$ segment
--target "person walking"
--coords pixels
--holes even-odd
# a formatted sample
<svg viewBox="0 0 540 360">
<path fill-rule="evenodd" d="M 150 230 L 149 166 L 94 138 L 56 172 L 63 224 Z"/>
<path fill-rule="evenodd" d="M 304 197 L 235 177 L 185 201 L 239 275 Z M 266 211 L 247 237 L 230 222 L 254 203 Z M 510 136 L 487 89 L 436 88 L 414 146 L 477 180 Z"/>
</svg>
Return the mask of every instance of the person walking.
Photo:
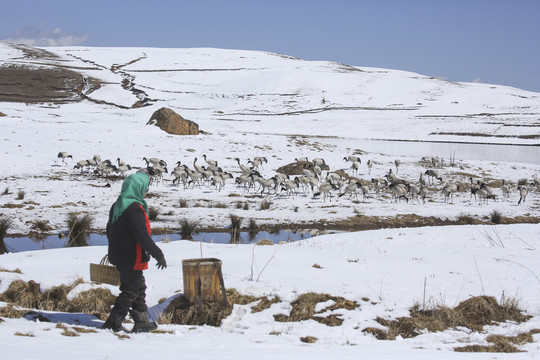
<svg viewBox="0 0 540 360">
<path fill-rule="evenodd" d="M 110 329 L 115 332 L 124 330 L 122 323 L 129 312 L 135 323 L 131 332 L 148 332 L 157 328 L 157 323 L 148 320 L 146 297 L 146 286 L 143 271 L 147 269 L 150 256 L 157 260 L 157 269 L 163 269 L 167 267 L 166 259 L 159 247 L 155 244 L 150 235 L 151 231 L 149 220 L 147 214 L 147 204 L 144 198 L 148 190 L 149 178 L 146 173 L 136 173 L 128 176 L 123 182 L 120 195 L 110 209 L 106 231 L 108 242 L 108 252 L 109 262 L 117 267 L 120 274 L 120 294 L 116 299 L 108 318 L 103 325 L 102 329 Z"/>
</svg>

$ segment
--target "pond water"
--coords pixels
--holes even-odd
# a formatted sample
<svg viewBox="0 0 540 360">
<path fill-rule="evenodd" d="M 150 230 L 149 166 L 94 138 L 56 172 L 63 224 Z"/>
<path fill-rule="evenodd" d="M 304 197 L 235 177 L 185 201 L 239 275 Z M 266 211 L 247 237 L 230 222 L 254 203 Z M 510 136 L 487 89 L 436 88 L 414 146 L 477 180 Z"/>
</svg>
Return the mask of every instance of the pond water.
<svg viewBox="0 0 540 360">
<path fill-rule="evenodd" d="M 360 149 L 364 151 L 389 155 L 402 156 L 416 156 L 420 158 L 424 156 L 437 156 L 442 159 L 448 160 L 451 156 L 455 157 L 456 161 L 463 160 L 475 160 L 498 161 L 535 164 L 540 165 L 540 145 L 516 145 L 494 144 L 439 142 L 405 141 L 393 140 L 351 140 L 351 149 Z"/>
<path fill-rule="evenodd" d="M 230 232 L 223 232 L 207 233 L 203 232 L 193 235 L 194 240 L 209 243 L 234 244 L 252 244 L 262 240 L 268 239 L 274 243 L 276 243 L 306 239 L 310 237 L 309 233 L 294 232 L 286 230 L 282 230 L 276 233 L 271 233 L 263 231 L 251 235 L 247 232 L 241 232 L 235 241 Z M 65 238 L 61 239 L 56 235 L 50 235 L 43 239 L 32 239 L 28 237 L 6 237 L 4 240 L 5 245 L 9 252 L 17 252 L 59 248 L 64 248 L 68 240 Z M 103 234 L 91 234 L 87 242 L 88 246 L 102 246 L 107 245 L 107 237 Z M 162 234 L 151 236 L 155 242 L 166 241 L 176 241 L 181 240 L 180 234 Z"/>
</svg>

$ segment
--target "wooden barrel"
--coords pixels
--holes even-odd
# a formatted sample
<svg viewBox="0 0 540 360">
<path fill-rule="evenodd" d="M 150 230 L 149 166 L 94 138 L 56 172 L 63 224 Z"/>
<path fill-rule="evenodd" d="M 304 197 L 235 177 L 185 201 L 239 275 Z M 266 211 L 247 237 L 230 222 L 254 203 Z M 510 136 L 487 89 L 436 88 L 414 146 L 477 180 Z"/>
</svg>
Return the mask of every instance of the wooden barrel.
<svg viewBox="0 0 540 360">
<path fill-rule="evenodd" d="M 222 262 L 216 258 L 201 258 L 197 259 L 186 259 L 182 261 L 184 294 L 190 303 L 195 303 L 199 298 L 200 295 L 203 302 L 216 302 L 220 300 L 221 281 L 220 283 L 221 266 Z"/>
</svg>

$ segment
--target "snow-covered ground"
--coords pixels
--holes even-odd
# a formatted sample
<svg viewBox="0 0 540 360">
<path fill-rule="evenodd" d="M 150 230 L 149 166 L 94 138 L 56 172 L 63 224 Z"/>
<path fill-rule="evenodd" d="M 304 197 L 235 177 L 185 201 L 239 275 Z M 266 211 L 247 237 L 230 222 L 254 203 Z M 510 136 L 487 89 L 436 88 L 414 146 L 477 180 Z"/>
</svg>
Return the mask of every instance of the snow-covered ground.
<svg viewBox="0 0 540 360">
<path fill-rule="evenodd" d="M 494 209 L 506 217 L 539 217 L 540 197 L 531 183 L 537 176 L 540 110 L 540 94 L 497 85 L 452 82 L 397 70 L 356 67 L 327 62 L 310 62 L 281 55 L 257 52 L 211 49 L 104 48 L 67 47 L 46 49 L 61 56 L 55 62 L 104 81 L 104 87 L 87 95 L 92 100 L 62 105 L 46 104 L 1 103 L 0 172 L 0 209 L 14 224 L 8 234 L 28 234 L 37 219 L 50 223 L 53 233 L 66 230 L 65 219 L 70 212 L 89 213 L 95 218 L 94 231 L 103 232 L 109 207 L 116 198 L 122 182 L 107 180 L 73 168 L 77 161 L 98 155 L 114 163 L 118 157 L 137 168 L 146 166 L 143 157 L 164 159 L 172 170 L 177 160 L 193 169 L 193 163 L 207 166 L 202 156 L 216 160 L 223 169 L 238 177 L 241 171 L 234 157 L 243 164 L 259 155 L 268 159 L 259 172 L 268 179 L 276 174 L 276 169 L 301 157 L 324 159 L 332 172 L 341 169 L 367 183 L 392 171 L 399 177 L 415 184 L 428 167 L 419 156 L 399 155 L 399 142 L 391 142 L 389 151 L 369 152 L 365 150 L 372 139 L 497 143 L 525 145 L 529 154 L 519 161 L 472 160 L 456 151 L 454 167 L 449 165 L 450 154 L 440 154 L 446 164 L 437 170 L 444 181 L 430 184 L 426 203 L 393 201 L 386 190 L 378 198 L 372 187 L 365 197 L 313 197 L 311 190 L 288 197 L 285 192 L 259 194 L 236 185 L 229 179 L 221 192 L 207 184 L 187 189 L 172 184 L 172 174 L 166 174 L 162 182 L 152 186 L 149 204 L 162 212 L 151 226 L 177 232 L 179 219 L 199 220 L 203 227 L 225 228 L 230 225 L 230 213 L 263 224 L 330 227 L 333 223 L 360 215 L 386 217 L 411 214 L 450 219 L 465 215 L 487 222 Z M 424 279 L 432 302 L 452 306 L 469 297 L 486 294 L 499 298 L 503 292 L 516 297 L 532 319 L 521 325 L 505 325 L 488 330 L 493 333 L 515 334 L 537 328 L 540 320 L 539 284 L 535 268 L 540 227 L 535 225 L 461 226 L 384 230 L 328 235 L 271 247 L 203 244 L 204 256 L 222 258 L 226 285 L 247 294 L 277 295 L 284 301 L 261 313 L 251 314 L 248 306 L 238 307 L 221 328 L 167 326 L 174 334 L 130 335 L 131 340 L 121 341 L 108 332 L 89 333 L 76 338 L 63 337 L 52 324 L 6 319 L 0 326 L 3 339 L 9 339 L 1 350 L 11 358 L 64 358 L 76 352 L 84 358 L 130 357 L 145 351 L 159 357 L 276 357 L 327 358 L 367 356 L 371 358 L 461 358 L 451 349 L 459 345 L 484 342 L 486 334 L 455 330 L 423 335 L 411 340 L 379 341 L 360 331 L 375 324 L 375 317 L 393 318 L 407 314 L 407 309 L 422 298 Z M 88 263 L 99 261 L 106 248 L 93 247 L 81 249 L 62 249 L 2 255 L 0 267 L 10 270 L 21 268 L 22 274 L 0 272 L 0 293 L 15 278 L 38 281 L 44 288 L 69 282 L 78 277 L 88 280 Z M 272 315 L 287 312 L 289 302 L 306 291 L 325 292 L 361 302 L 361 309 L 342 314 L 344 325 L 331 329 L 314 321 L 286 324 L 274 322 Z M 171 265 L 165 272 L 147 271 L 149 304 L 154 306 L 160 298 L 171 298 L 182 289 L 181 259 L 200 256 L 199 244 L 177 241 L 161 245 Z M 153 112 L 164 106 L 199 124 L 204 133 L 197 136 L 173 136 L 147 124 Z M 0 66 L 5 63 L 44 66 L 43 60 L 29 59 L 5 42 L 0 44 Z M 482 205 L 469 194 L 469 178 L 491 184 L 498 199 Z M 80 315 L 57 314 L 62 321 L 100 327 L 98 320 Z M 462 185 L 448 205 L 444 200 L 441 188 L 451 181 Z M 517 182 L 525 178 L 530 191 L 525 203 L 518 206 Z M 259 272 L 274 255 L 258 281 L 247 281 L 254 257 Z M 359 153 L 362 161 L 356 174 L 342 158 Z M 516 357 L 533 358 L 540 353 L 537 342 L 520 347 L 528 352 Z M 143 94 L 136 95 L 120 86 L 127 76 Z M 511 187 L 510 198 L 503 199 L 500 185 L 503 178 Z M 320 339 L 314 344 L 303 344 L 298 338 L 309 335 Z M 128 108 L 141 99 L 150 99 L 150 107 Z M 63 163 L 56 154 L 66 150 L 73 158 Z M 493 246 L 488 238 L 500 238 L 504 246 Z M 264 199 L 273 203 L 268 210 L 259 210 Z M 33 337 L 14 336 L 14 332 L 33 333 Z M 370 172 L 367 166 L 368 158 L 375 163 Z M 180 200 L 187 200 L 188 207 L 179 207 Z M 401 164 L 397 170 L 393 162 L 398 158 Z"/>
<path fill-rule="evenodd" d="M 148 285 L 147 298 L 152 316 L 158 316 L 168 302 L 158 305 L 158 300 L 164 298 L 170 300 L 182 292 L 182 258 L 216 257 L 222 260 L 225 285 L 247 295 L 277 297 L 282 300 L 263 312 L 251 313 L 251 305 L 237 306 L 221 327 L 201 326 L 161 325 L 159 329 L 172 332 L 164 334 L 129 334 L 130 339 L 120 340 L 110 332 L 82 333 L 77 337 L 62 336 L 55 323 L 29 321 L 25 319 L 6 319 L 0 326 L 0 337 L 4 339 L 2 353 L 9 358 L 63 359 L 72 357 L 75 351 L 81 359 L 128 358 L 140 354 L 167 359 L 179 356 L 186 358 L 311 358 L 370 358 L 407 359 L 458 358 L 507 359 L 509 354 L 466 354 L 453 352 L 453 348 L 474 344 L 487 345 L 486 337 L 490 334 L 513 336 L 540 328 L 540 283 L 537 270 L 540 229 L 539 225 L 513 225 L 483 226 L 476 225 L 376 230 L 355 233 L 324 235 L 305 240 L 274 246 L 202 244 L 185 241 L 159 243 L 169 262 L 169 267 L 162 271 L 156 269 L 154 261 L 145 273 Z M 410 306 L 424 301 L 424 291 L 427 306 L 442 305 L 453 307 L 472 296 L 487 295 L 500 299 L 504 296 L 515 298 L 532 319 L 522 324 L 507 323 L 485 327 L 481 333 L 462 328 L 423 334 L 414 338 L 383 342 L 361 331 L 368 327 L 383 328 L 374 320 L 378 317 L 392 319 L 407 315 Z M 82 249 L 43 250 L 2 255 L 2 267 L 11 270 L 20 269 L 22 274 L 1 272 L 0 292 L 5 291 L 12 279 L 33 280 L 41 284 L 42 290 L 60 284 L 69 284 L 79 277 L 86 281 L 69 293 L 68 298 L 89 288 L 89 263 L 99 261 L 107 247 L 95 246 Z M 290 313 L 292 301 L 298 296 L 310 292 L 324 293 L 358 302 L 361 306 L 354 310 L 339 310 L 323 312 L 323 316 L 338 314 L 344 321 L 340 327 L 330 327 L 312 320 L 287 323 L 275 321 L 273 315 Z M 89 315 L 44 312 L 45 317 L 65 323 L 68 328 L 75 326 L 100 327 L 102 322 Z M 540 354 L 539 335 L 534 335 L 535 342 L 519 346 L 527 353 L 515 354 L 511 358 L 535 358 Z M 299 338 L 313 335 L 319 340 L 313 344 L 304 344 Z M 115 294 L 119 293 L 116 287 L 106 285 Z"/>
</svg>

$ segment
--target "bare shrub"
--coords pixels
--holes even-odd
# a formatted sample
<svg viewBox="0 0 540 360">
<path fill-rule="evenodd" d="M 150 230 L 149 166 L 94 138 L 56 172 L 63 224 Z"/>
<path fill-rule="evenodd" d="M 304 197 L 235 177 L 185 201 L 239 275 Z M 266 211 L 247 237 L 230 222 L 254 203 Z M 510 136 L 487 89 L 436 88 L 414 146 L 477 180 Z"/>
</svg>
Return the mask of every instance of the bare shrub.
<svg viewBox="0 0 540 360">
<path fill-rule="evenodd" d="M 19 190 L 17 196 L 17 200 L 23 200 L 25 196 L 25 191 L 23 190 Z"/>
<path fill-rule="evenodd" d="M 184 198 L 180 199 L 179 200 L 179 207 L 182 208 L 186 208 L 188 207 L 188 203 L 187 199 L 182 199 Z"/>
</svg>

